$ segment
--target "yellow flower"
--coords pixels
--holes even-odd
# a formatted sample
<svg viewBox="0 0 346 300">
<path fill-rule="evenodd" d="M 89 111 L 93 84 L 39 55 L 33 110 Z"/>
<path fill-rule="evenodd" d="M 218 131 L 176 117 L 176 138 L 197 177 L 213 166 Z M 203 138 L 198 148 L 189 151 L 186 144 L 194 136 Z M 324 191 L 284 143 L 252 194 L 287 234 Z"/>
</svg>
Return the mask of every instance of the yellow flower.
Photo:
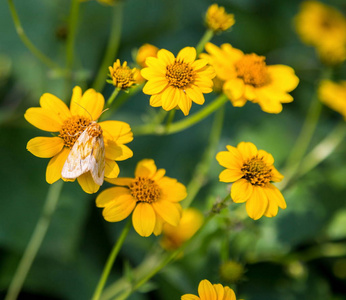
<svg viewBox="0 0 346 300">
<path fill-rule="evenodd" d="M 323 80 L 320 84 L 318 91 L 319 97 L 322 103 L 323 103 L 332 109 L 341 114 L 344 118 L 346 121 L 346 81 L 342 81 L 338 83 L 335 83 L 329 80 Z"/>
<path fill-rule="evenodd" d="M 293 97 L 287 93 L 291 91 L 298 85 L 299 79 L 295 74 L 293 69 L 284 65 L 266 65 L 264 56 L 259 56 L 255 54 L 244 54 L 241 50 L 234 48 L 229 44 L 223 44 L 220 48 L 211 43 L 207 43 L 205 49 L 209 54 L 202 53 L 201 58 L 206 58 L 215 69 L 217 77 L 224 81 L 223 90 L 226 95 L 231 101 L 233 106 L 240 107 L 244 106 L 247 100 L 259 104 L 262 110 L 269 113 L 280 113 L 282 110 L 282 103 L 293 102 Z"/>
<path fill-rule="evenodd" d="M 129 88 L 134 84 L 136 83 L 138 79 L 139 71 L 135 68 L 131 69 L 127 66 L 127 62 L 125 61 L 124 61 L 122 66 L 119 59 L 118 58 L 116 62 L 114 62 L 113 67 L 109 66 L 110 77 L 112 78 L 112 82 L 115 87 L 125 90 Z"/>
<path fill-rule="evenodd" d="M 165 169 L 158 169 L 152 159 L 144 159 L 138 163 L 135 172 L 135 178 L 124 178 L 108 179 L 107 181 L 118 186 L 107 189 L 100 193 L 96 200 L 97 207 L 104 207 L 103 214 L 106 221 L 113 222 L 118 222 L 128 217 L 133 210 L 132 219 L 133 225 L 138 234 L 145 237 L 150 236 L 153 232 L 156 236 L 161 233 L 163 223 L 166 222 L 177 227 L 181 217 L 181 206 L 178 202 L 184 199 L 187 195 L 185 186 L 173 178 L 165 177 Z"/>
<path fill-rule="evenodd" d="M 233 290 L 231 289 L 227 286 L 224 287 L 220 284 L 211 284 L 208 280 L 204 279 L 199 284 L 198 289 L 198 293 L 199 297 L 192 294 L 186 294 L 181 297 L 181 300 L 232 300 L 236 300 L 236 296 Z"/>
<path fill-rule="evenodd" d="M 167 250 L 174 250 L 178 248 L 185 242 L 191 238 L 197 231 L 201 226 L 203 222 L 203 214 L 199 210 L 192 208 L 188 208 L 183 210 L 181 219 L 178 226 L 173 226 L 167 223 L 163 225 L 163 236 L 161 242 L 162 247 Z"/>
<path fill-rule="evenodd" d="M 63 166 L 74 144 L 78 139 L 81 134 L 91 122 L 98 119 L 103 110 L 104 104 L 104 99 L 101 94 L 92 89 L 87 90 L 82 96 L 82 89 L 78 86 L 73 89 L 73 94 L 71 100 L 69 109 L 64 102 L 52 94 L 44 93 L 40 99 L 40 107 L 30 108 L 27 110 L 24 116 L 27 121 L 36 127 L 44 131 L 58 134 L 53 137 L 37 137 L 30 140 L 27 145 L 27 149 L 35 156 L 43 158 L 51 158 L 48 164 L 46 172 L 46 180 L 50 185 L 60 179 Z M 97 124 L 102 128 L 105 151 L 105 177 L 114 178 L 118 176 L 119 172 L 119 168 L 116 162 L 132 157 L 133 153 L 125 144 L 131 142 L 133 138 L 130 126 L 127 123 L 118 121 L 105 121 Z M 100 188 L 93 180 L 89 171 L 78 177 L 77 179 L 83 190 L 88 193 L 94 193 Z"/>
<path fill-rule="evenodd" d="M 249 142 L 241 142 L 236 147 L 230 146 L 226 146 L 228 151 L 219 152 L 216 156 L 217 162 L 222 166 L 227 168 L 219 174 L 219 180 L 222 182 L 233 182 L 231 189 L 231 197 L 235 203 L 241 203 L 246 202 L 246 209 L 248 214 L 251 218 L 256 220 L 260 218 L 264 215 L 267 217 L 273 217 L 277 215 L 278 211 L 278 207 L 285 209 L 286 203 L 281 193 L 271 182 L 280 182 L 284 177 L 273 167 L 274 159 L 272 155 L 263 150 L 257 150 L 256 146 Z"/>
<path fill-rule="evenodd" d="M 205 20 L 207 27 L 214 31 L 214 32 L 218 32 L 225 31 L 233 26 L 235 22 L 233 14 L 227 14 L 224 7 L 220 6 L 220 7 L 216 4 L 212 4 L 208 9 L 206 13 Z"/>
<path fill-rule="evenodd" d="M 141 75 L 148 80 L 142 91 L 146 94 L 152 95 L 150 99 L 150 105 L 154 107 L 161 107 L 167 111 L 174 109 L 177 105 L 183 111 L 184 115 L 188 115 L 193 101 L 201 106 L 205 101 L 203 93 L 208 93 L 212 92 L 212 78 L 215 76 L 213 68 L 207 65 L 207 60 L 201 59 L 196 60 L 196 50 L 192 47 L 184 47 L 178 54 L 176 58 L 172 53 L 164 49 L 159 50 L 157 54 L 157 58 L 149 57 L 145 60 L 148 67 L 141 70 Z"/>
<path fill-rule="evenodd" d="M 146 58 L 151 57 L 156 57 L 159 50 L 156 46 L 146 43 L 139 48 L 136 57 L 136 61 L 139 66 L 143 68 L 147 66 L 145 62 Z"/>
<path fill-rule="evenodd" d="M 346 59 L 346 18 L 336 9 L 317 1 L 306 1 L 301 4 L 301 8 L 299 12 L 295 17 L 294 21 L 296 30 L 302 41 L 308 45 L 315 46 L 322 61 L 332 64 L 340 63 Z"/>
</svg>

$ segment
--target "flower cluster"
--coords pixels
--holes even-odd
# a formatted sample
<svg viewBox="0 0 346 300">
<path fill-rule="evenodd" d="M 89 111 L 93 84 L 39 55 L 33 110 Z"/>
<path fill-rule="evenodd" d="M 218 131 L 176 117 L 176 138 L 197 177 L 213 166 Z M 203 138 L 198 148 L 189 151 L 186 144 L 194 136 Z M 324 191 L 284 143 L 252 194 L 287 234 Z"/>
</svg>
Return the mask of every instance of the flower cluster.
<svg viewBox="0 0 346 300">
<path fill-rule="evenodd" d="M 221 6 L 220 8 L 217 4 L 212 4 L 208 9 L 206 13 L 205 20 L 206 24 L 208 28 L 215 32 L 220 32 L 225 31 L 227 30 L 233 26 L 235 22 L 233 14 L 230 14 L 226 13 L 225 8 Z"/>
</svg>

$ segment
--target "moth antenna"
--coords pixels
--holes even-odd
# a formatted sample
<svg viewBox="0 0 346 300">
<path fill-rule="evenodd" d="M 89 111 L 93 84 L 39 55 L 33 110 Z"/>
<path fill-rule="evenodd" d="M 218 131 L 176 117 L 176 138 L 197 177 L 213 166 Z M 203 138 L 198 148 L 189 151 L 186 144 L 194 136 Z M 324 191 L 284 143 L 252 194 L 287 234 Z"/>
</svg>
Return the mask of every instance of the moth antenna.
<svg viewBox="0 0 346 300">
<path fill-rule="evenodd" d="M 108 110 L 110 109 L 108 108 L 107 108 L 103 110 L 100 114 L 97 119 L 98 120 L 103 113 Z"/>
<path fill-rule="evenodd" d="M 94 121 L 92 117 L 92 116 L 89 111 L 85 110 L 87 109 L 85 108 L 78 103 L 74 101 L 74 103 L 81 107 L 83 109 L 89 114 L 90 118 L 90 119 Z M 101 114 L 103 113 L 102 111 Z"/>
</svg>

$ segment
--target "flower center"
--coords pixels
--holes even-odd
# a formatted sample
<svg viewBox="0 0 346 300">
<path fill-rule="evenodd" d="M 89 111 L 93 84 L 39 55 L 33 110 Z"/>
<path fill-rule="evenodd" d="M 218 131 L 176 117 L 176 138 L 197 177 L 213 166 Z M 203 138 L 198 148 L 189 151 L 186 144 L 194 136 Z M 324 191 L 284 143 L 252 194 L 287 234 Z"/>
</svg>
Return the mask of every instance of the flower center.
<svg viewBox="0 0 346 300">
<path fill-rule="evenodd" d="M 250 182 L 253 185 L 260 186 L 264 186 L 268 183 L 269 183 L 272 177 L 272 170 L 263 160 L 263 158 L 258 158 L 260 157 L 256 156 L 244 163 L 242 168 L 241 169 L 244 175 L 243 178 Z"/>
<path fill-rule="evenodd" d="M 266 68 L 265 57 L 257 55 L 253 53 L 251 54 L 247 54 L 243 56 L 240 60 L 235 63 L 236 73 L 237 71 L 238 78 L 242 78 L 246 84 L 251 85 L 255 87 L 259 87 L 265 85 L 268 81 L 268 76 Z"/>
<path fill-rule="evenodd" d="M 166 69 L 166 79 L 168 80 L 169 84 L 175 87 L 180 88 L 184 88 L 192 82 L 195 78 L 195 72 L 191 66 L 187 63 L 178 61 L 176 61 L 172 64 L 167 66 Z"/>
<path fill-rule="evenodd" d="M 133 197 L 137 199 L 137 202 L 144 202 L 151 203 L 155 202 L 159 199 L 161 195 L 161 191 L 159 187 L 155 182 L 154 180 L 144 177 L 137 177 L 134 181 L 130 186 L 130 192 Z"/>
<path fill-rule="evenodd" d="M 130 69 L 125 61 L 121 66 L 120 61 L 116 61 L 118 62 L 114 63 L 113 67 L 109 67 L 110 73 L 114 86 L 115 86 L 121 89 L 126 89 L 132 86 L 136 81 L 134 77 L 135 69 Z"/>
<path fill-rule="evenodd" d="M 59 133 L 59 137 L 61 137 L 64 141 L 64 143 L 65 147 L 72 148 L 74 144 L 81 134 L 86 128 L 90 123 L 90 119 L 82 116 L 75 115 L 68 119 L 63 122 L 62 128 Z"/>
</svg>

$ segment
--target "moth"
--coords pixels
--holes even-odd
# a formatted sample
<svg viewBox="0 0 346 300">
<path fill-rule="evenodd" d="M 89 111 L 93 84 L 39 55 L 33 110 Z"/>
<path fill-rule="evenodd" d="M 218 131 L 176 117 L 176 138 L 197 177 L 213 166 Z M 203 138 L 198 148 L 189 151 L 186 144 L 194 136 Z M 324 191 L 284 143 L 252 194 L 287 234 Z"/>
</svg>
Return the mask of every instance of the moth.
<svg viewBox="0 0 346 300">
<path fill-rule="evenodd" d="M 65 179 L 74 179 L 89 171 L 95 183 L 101 186 L 104 180 L 105 166 L 105 149 L 102 128 L 96 121 L 91 121 L 87 127 L 78 138 L 72 148 L 64 164 L 61 175 Z"/>
</svg>

